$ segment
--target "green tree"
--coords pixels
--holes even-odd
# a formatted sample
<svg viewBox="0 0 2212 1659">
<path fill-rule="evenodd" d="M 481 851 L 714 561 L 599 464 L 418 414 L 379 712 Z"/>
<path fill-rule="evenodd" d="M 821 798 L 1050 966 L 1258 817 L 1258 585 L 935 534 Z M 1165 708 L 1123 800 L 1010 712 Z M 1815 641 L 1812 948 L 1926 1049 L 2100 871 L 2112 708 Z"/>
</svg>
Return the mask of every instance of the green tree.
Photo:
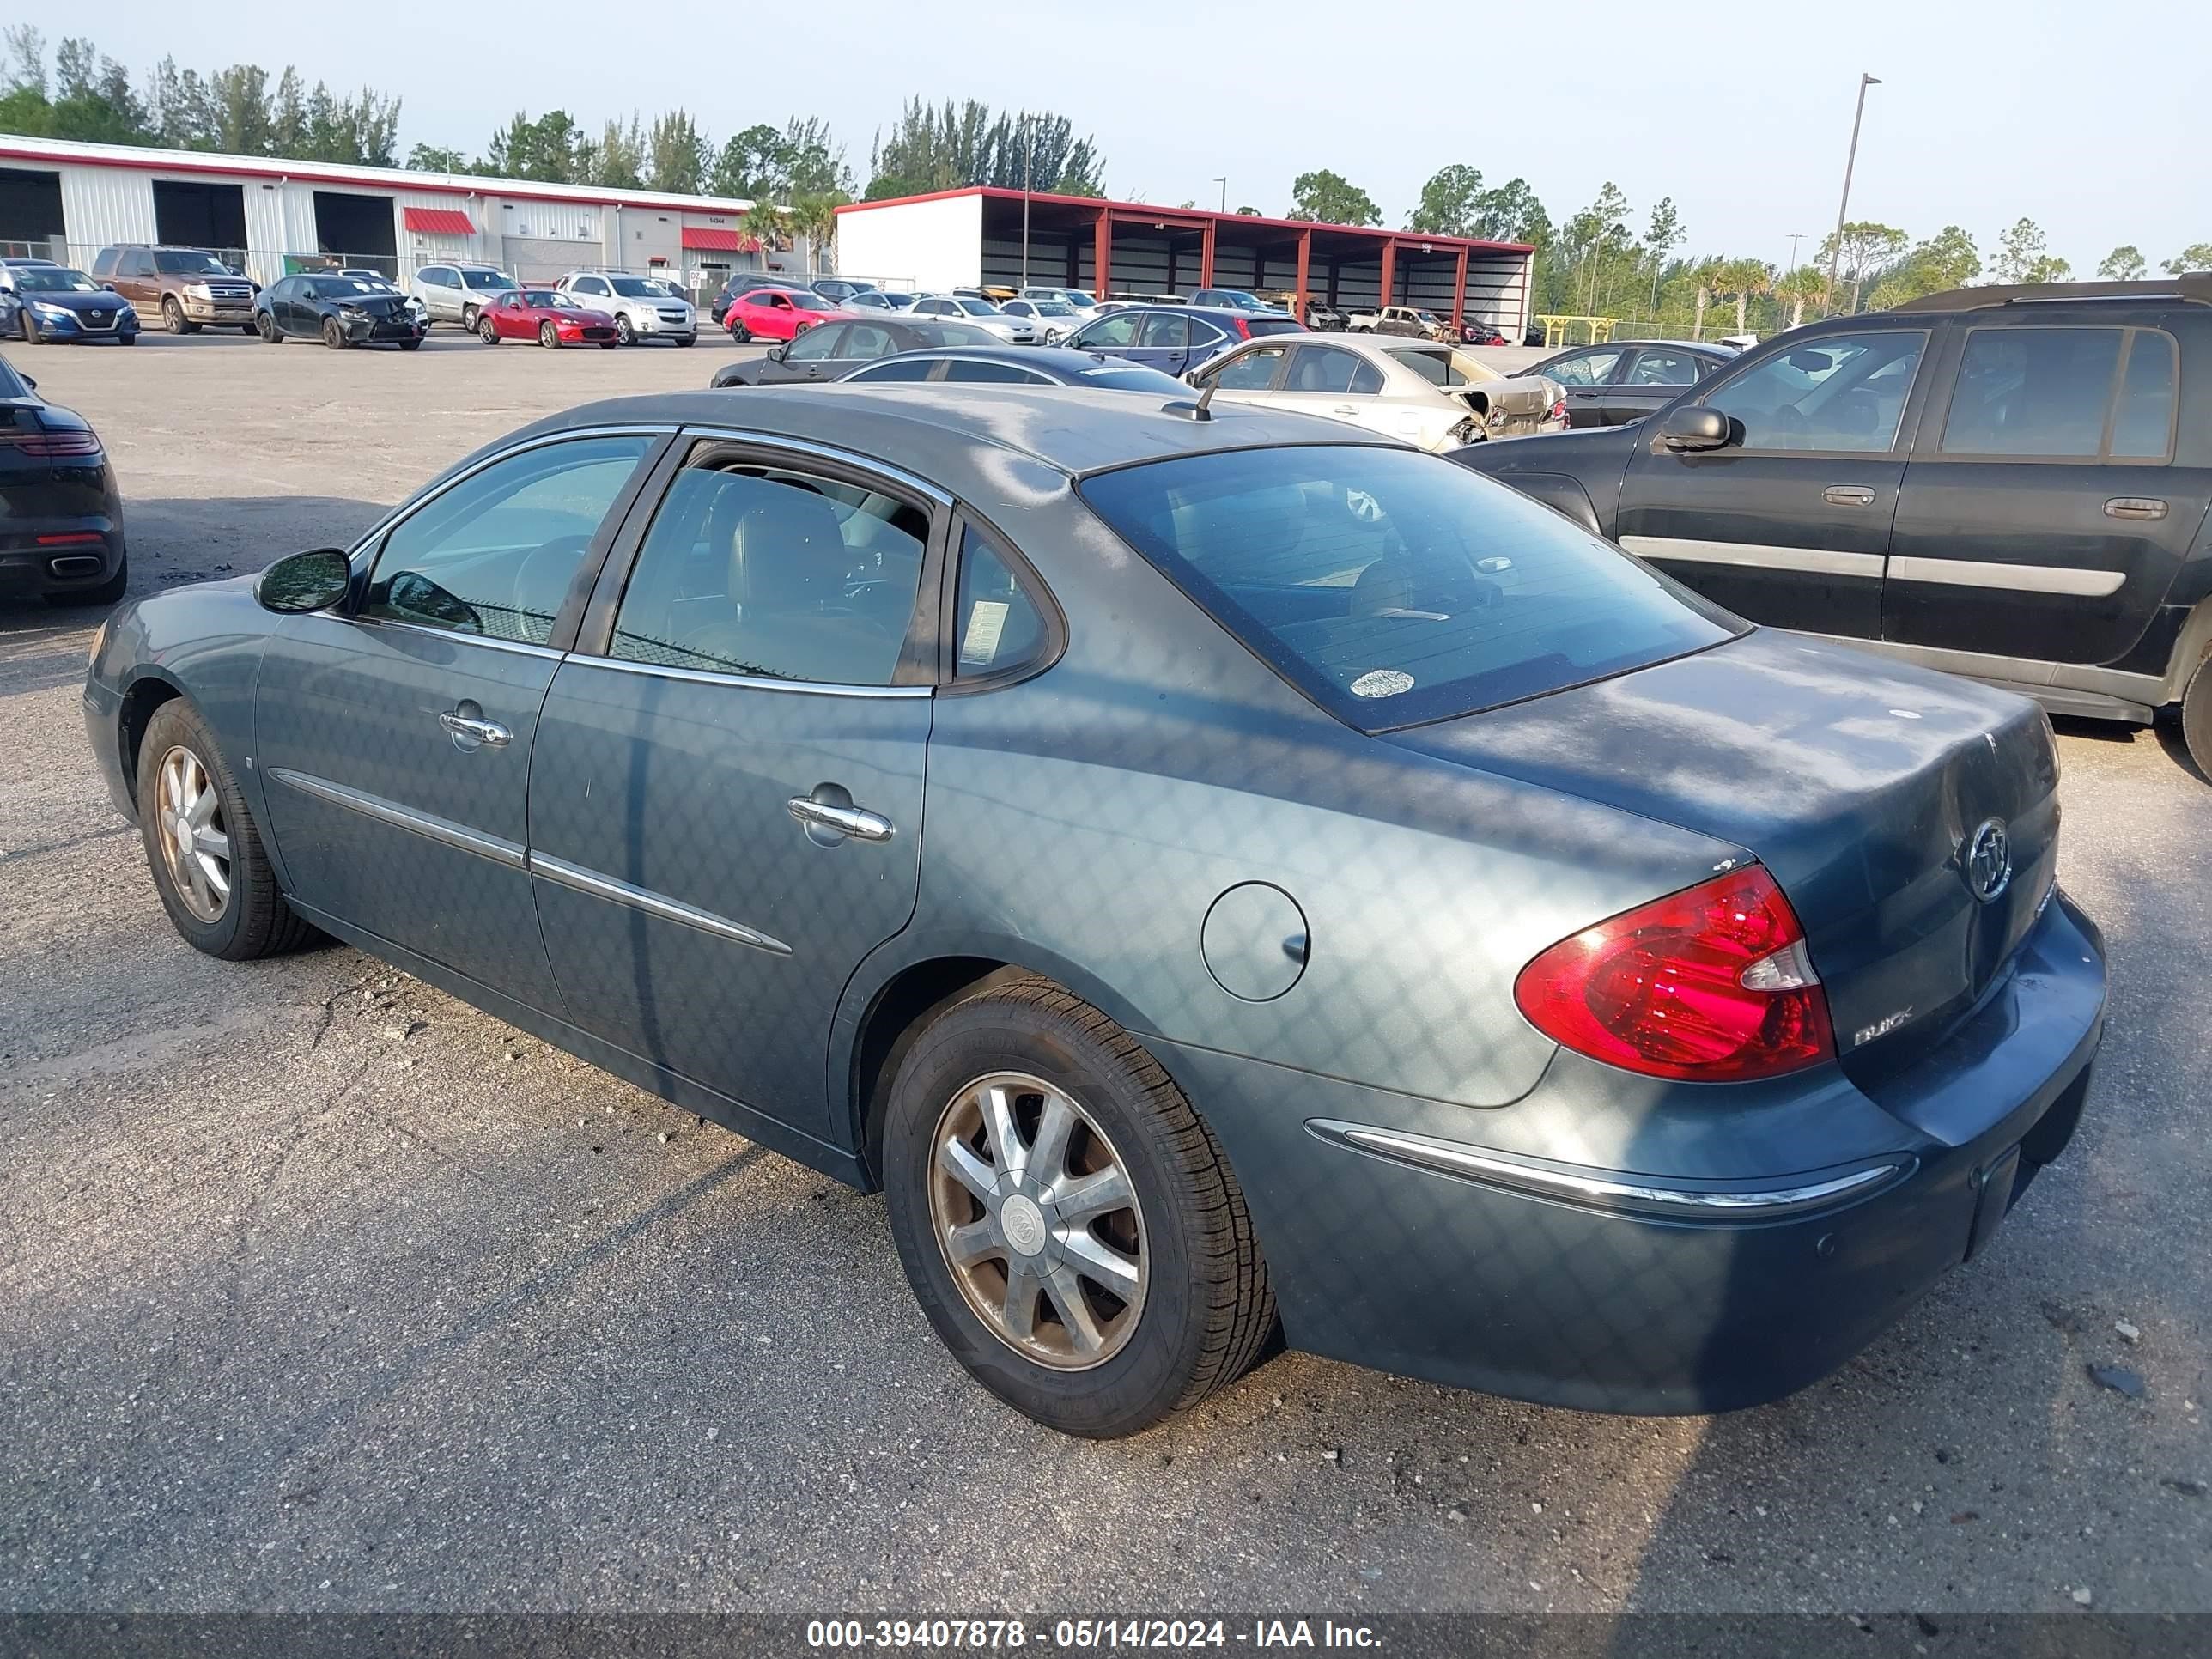
<svg viewBox="0 0 2212 1659">
<path fill-rule="evenodd" d="M 708 164 L 707 141 L 693 118 L 679 107 L 656 118 L 646 143 L 647 175 L 652 189 L 676 194 L 698 194 L 703 188 Z"/>
<path fill-rule="evenodd" d="M 1091 197 L 1103 195 L 1103 161 L 1092 138 L 1078 138 L 1067 118 L 1047 112 L 997 112 L 975 100 L 934 106 L 910 99 L 888 133 L 878 131 L 872 149 L 866 194 L 870 200 L 980 185 Z M 849 188 L 838 151 L 837 178 L 817 181 L 817 188 Z"/>
<path fill-rule="evenodd" d="M 2147 274 L 2147 262 L 2138 248 L 2132 245 L 2123 245 L 2114 248 L 2098 266 L 2097 274 L 2100 279 L 2114 281 L 2136 281 L 2143 279 Z"/>
<path fill-rule="evenodd" d="M 1381 211 L 1370 195 L 1333 171 L 1319 170 L 1298 175 L 1293 181 L 1291 220 L 1367 227 L 1382 225 Z"/>
<path fill-rule="evenodd" d="M 2187 273 L 2212 270 L 2212 241 L 2193 245 L 2185 249 L 2174 258 L 2163 262 L 2160 269 L 2166 274 L 2178 276 Z"/>
<path fill-rule="evenodd" d="M 1711 281 L 1716 295 L 1735 300 L 1736 333 L 1740 335 L 1747 331 L 1747 306 L 1752 298 L 1771 292 L 1776 274 L 1769 264 L 1755 258 L 1742 258 L 1723 260 L 1711 273 Z"/>
<path fill-rule="evenodd" d="M 1241 205 L 1235 210 L 1237 216 L 1262 216 L 1259 209 L 1248 205 Z"/>
<path fill-rule="evenodd" d="M 2023 216 L 2002 235 L 1992 270 L 1995 280 L 2001 284 L 2037 283 L 2064 281 L 2072 274 L 2069 263 L 2048 253 L 2045 234 L 2034 222 Z"/>
<path fill-rule="evenodd" d="M 1966 286 L 1982 272 L 1982 260 L 1970 234 L 1959 226 L 1952 225 L 1917 244 L 1875 280 L 1867 295 L 1869 310 L 1890 309 L 1910 300 Z"/>
<path fill-rule="evenodd" d="M 418 143 L 410 150 L 404 164 L 408 170 L 433 173 L 461 173 L 470 170 L 468 162 L 461 151 L 456 149 Z"/>
<path fill-rule="evenodd" d="M 1480 212 L 1484 191 L 1482 173 L 1470 166 L 1455 163 L 1441 168 L 1424 184 L 1418 204 L 1408 218 L 1407 228 L 1413 231 L 1456 236 L 1472 236 Z"/>
<path fill-rule="evenodd" d="M 646 137 L 639 116 L 634 112 L 626 127 L 620 120 L 609 118 L 604 125 L 601 137 L 593 144 L 589 182 L 607 187 L 635 189 L 643 185 L 647 162 Z"/>
<path fill-rule="evenodd" d="M 1826 305 L 1828 286 L 1825 271 L 1816 266 L 1802 265 L 1776 281 L 1771 291 L 1775 298 L 1791 307 L 1788 326 L 1794 328 L 1802 325 L 1808 307 L 1818 307 Z"/>
<path fill-rule="evenodd" d="M 1910 240 L 1905 231 L 1875 221 L 1846 222 L 1840 230 L 1824 238 L 1813 261 L 1825 270 L 1835 269 L 1838 283 L 1847 283 L 1851 290 L 1848 310 L 1856 312 L 1861 289 L 1877 269 L 1897 259 L 1906 250 Z M 1832 295 L 1828 303 L 1832 309 Z"/>
<path fill-rule="evenodd" d="M 494 132 L 485 157 L 476 170 L 500 176 L 549 183 L 578 183 L 576 150 L 582 134 L 565 111 L 555 109 L 535 119 L 519 111 L 509 124 Z M 313 97 L 309 100 L 311 131 L 317 124 Z"/>
<path fill-rule="evenodd" d="M 1656 316 L 1662 266 L 1672 249 L 1686 239 L 1686 232 L 1681 225 L 1680 213 L 1670 198 L 1664 198 L 1651 210 L 1644 245 L 1650 270 L 1650 307 Z"/>
<path fill-rule="evenodd" d="M 784 155 L 782 134 L 768 124 L 757 124 L 730 137 L 719 151 L 711 176 L 711 187 L 716 194 L 773 203 L 788 193 L 788 167 Z"/>
</svg>

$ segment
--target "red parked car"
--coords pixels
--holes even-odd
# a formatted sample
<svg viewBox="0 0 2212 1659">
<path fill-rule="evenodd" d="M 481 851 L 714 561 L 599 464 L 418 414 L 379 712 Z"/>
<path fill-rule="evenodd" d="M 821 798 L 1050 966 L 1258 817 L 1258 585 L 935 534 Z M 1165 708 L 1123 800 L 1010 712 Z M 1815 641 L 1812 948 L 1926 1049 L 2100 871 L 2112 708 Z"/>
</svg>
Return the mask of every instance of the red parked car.
<svg viewBox="0 0 2212 1659">
<path fill-rule="evenodd" d="M 756 288 L 735 297 L 722 320 L 733 339 L 741 343 L 756 339 L 788 341 L 809 329 L 827 322 L 847 319 L 851 316 L 820 295 L 806 290 Z"/>
<path fill-rule="evenodd" d="M 521 289 L 509 291 L 481 309 L 476 331 L 485 344 L 495 345 L 504 339 L 533 339 L 548 349 L 569 344 L 597 344 L 611 350 L 618 344 L 616 320 L 611 314 L 581 307 L 564 293 L 551 289 Z"/>
</svg>

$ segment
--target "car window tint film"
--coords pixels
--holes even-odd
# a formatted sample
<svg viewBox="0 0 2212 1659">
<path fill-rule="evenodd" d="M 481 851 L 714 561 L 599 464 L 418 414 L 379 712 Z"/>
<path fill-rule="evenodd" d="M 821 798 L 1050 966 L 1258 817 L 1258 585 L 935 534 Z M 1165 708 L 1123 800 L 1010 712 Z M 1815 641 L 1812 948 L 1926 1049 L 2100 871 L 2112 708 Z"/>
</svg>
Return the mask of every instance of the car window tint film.
<svg viewBox="0 0 2212 1659">
<path fill-rule="evenodd" d="M 1701 401 L 1742 424 L 1744 450 L 1888 452 L 1895 447 L 1898 430 L 1926 338 L 1923 332 L 1898 331 L 1820 337 L 1796 349 L 1778 352 L 1725 382 Z"/>
<path fill-rule="evenodd" d="M 1257 349 L 1238 355 L 1209 374 L 1200 377 L 1202 381 L 1209 380 L 1227 389 L 1264 389 L 1270 385 L 1286 349 L 1278 347 Z"/>
<path fill-rule="evenodd" d="M 1081 495 L 1111 526 L 1235 635 L 1323 708 L 1360 729 L 1379 730 L 1443 718 L 1607 676 L 1721 641 L 1741 626 L 1553 513 L 1438 458 L 1380 447 L 1311 445 L 1185 457 L 1117 470 L 1085 482 Z"/>
<path fill-rule="evenodd" d="M 963 537 L 956 611 L 956 678 L 1000 674 L 1028 665 L 1040 655 L 1047 645 L 1046 626 L 1038 608 L 1009 565 L 970 527 Z"/>
<path fill-rule="evenodd" d="M 607 512 L 653 441 L 643 434 L 583 439 L 536 447 L 490 465 L 437 495 L 387 533 L 361 615 L 536 645 L 547 642 L 578 565 Z"/>
<path fill-rule="evenodd" d="M 661 504 L 640 552 L 617 619 L 611 654 L 617 659 L 691 670 L 824 684 L 890 685 L 914 610 L 928 526 L 926 515 L 901 500 L 854 485 L 778 469 L 695 467 L 679 475 Z"/>
<path fill-rule="evenodd" d="M 2086 459 L 2100 453 L 2124 335 L 2119 328 L 1976 328 L 1967 337 L 1941 446 L 1944 453 Z"/>
<path fill-rule="evenodd" d="M 2138 329 L 2132 336 L 2113 421 L 2110 453 L 2115 458 L 2164 459 L 2171 451 L 2176 400 L 2176 373 L 2173 340 L 2163 333 Z"/>
</svg>

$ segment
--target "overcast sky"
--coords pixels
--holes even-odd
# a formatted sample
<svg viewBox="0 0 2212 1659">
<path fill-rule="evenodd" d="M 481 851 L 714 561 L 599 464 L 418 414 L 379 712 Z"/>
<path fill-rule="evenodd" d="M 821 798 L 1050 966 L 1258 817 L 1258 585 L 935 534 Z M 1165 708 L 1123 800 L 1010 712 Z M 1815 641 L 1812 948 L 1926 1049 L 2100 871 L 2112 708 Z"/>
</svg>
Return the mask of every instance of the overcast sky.
<svg viewBox="0 0 2212 1659">
<path fill-rule="evenodd" d="M 1019 4 L 609 5 L 602 0 L 283 8 L 284 27 L 225 39 L 200 10 L 150 0 L 109 0 L 82 24 L 42 20 L 50 37 L 80 28 L 139 71 L 166 53 L 205 70 L 250 52 L 275 73 L 282 53 L 335 87 L 367 83 L 404 99 L 401 144 L 450 143 L 472 155 L 516 108 L 563 107 L 593 131 L 607 115 L 687 106 L 716 140 L 753 122 L 817 113 L 832 123 L 863 183 L 872 136 L 911 94 L 1054 109 L 1097 140 L 1112 195 L 1168 204 L 1215 202 L 1226 173 L 1229 204 L 1284 213 L 1297 173 L 1330 167 L 1370 191 L 1392 224 L 1402 224 L 1428 174 L 1449 162 L 1474 164 L 1493 183 L 1523 175 L 1558 219 L 1586 204 L 1609 178 L 1631 198 L 1638 232 L 1654 200 L 1674 197 L 1695 250 L 1788 261 L 1794 232 L 1805 255 L 1833 225 L 1859 73 L 1873 72 L 1851 211 L 1923 235 L 1959 222 L 1990 256 L 2001 230 L 2027 215 L 2085 276 L 2116 243 L 2136 243 L 2154 264 L 2212 235 L 2212 4 L 2204 0 L 1862 1 L 1850 7 L 1580 4 L 1475 9 L 1291 0 L 1179 8 L 1024 0 Z"/>
</svg>

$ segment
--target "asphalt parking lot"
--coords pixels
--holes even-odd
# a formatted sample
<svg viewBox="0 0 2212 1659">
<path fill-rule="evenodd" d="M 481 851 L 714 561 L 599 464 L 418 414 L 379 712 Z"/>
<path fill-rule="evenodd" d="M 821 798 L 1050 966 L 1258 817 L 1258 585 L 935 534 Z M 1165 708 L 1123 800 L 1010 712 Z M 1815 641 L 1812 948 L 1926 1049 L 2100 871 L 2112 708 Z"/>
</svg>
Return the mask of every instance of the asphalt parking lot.
<svg viewBox="0 0 2212 1659">
<path fill-rule="evenodd" d="M 960 1610 L 2040 1611 L 2212 1609 L 2212 796 L 2170 732 L 2066 730 L 2063 880 L 2106 928 L 2115 978 L 2109 1035 L 2080 1137 L 1978 1256 L 1840 1374 L 1779 1405 L 1717 1419 L 1622 1419 L 1532 1407 L 1294 1356 L 1278 1358 L 1188 1418 L 1127 1443 L 1078 1443 L 1019 1419 L 970 1382 L 932 1339 L 895 1261 L 880 1200 L 852 1194 L 343 947 L 241 967 L 197 957 L 173 933 L 85 750 L 77 690 L 97 613 L 0 609 L 0 1604 L 13 1608 Z M 128 496 L 135 594 L 256 567 L 295 549 L 344 541 L 453 457 L 544 412 L 604 395 L 701 386 L 732 348 L 492 351 L 446 327 L 416 355 L 149 336 L 135 349 L 8 348 L 9 357 L 103 433 Z"/>
</svg>

